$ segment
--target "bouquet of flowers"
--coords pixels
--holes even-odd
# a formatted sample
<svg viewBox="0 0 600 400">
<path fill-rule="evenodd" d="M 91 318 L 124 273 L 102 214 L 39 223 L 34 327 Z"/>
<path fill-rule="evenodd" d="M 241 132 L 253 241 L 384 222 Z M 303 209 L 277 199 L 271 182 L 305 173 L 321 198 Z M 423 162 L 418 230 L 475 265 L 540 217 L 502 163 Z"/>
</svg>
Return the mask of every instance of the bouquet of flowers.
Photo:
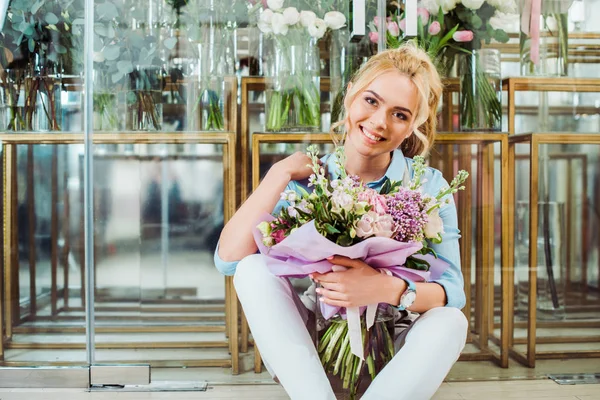
<svg viewBox="0 0 600 400">
<path fill-rule="evenodd" d="M 315 146 L 310 146 L 307 152 L 312 160 L 313 173 L 308 180 L 314 191 L 285 191 L 280 196 L 290 204 L 287 208 L 282 208 L 277 216 L 267 216 L 257 226 L 254 237 L 260 252 L 267 256 L 266 263 L 271 272 L 278 276 L 304 277 L 313 272 L 325 273 L 333 270 L 334 266 L 326 258 L 336 254 L 365 261 L 370 266 L 388 274 L 417 281 L 426 281 L 439 278 L 448 265 L 437 256 L 429 243 L 441 243 L 443 230 L 439 209 L 450 200 L 445 198 L 463 188 L 461 184 L 469 177 L 467 171 L 460 171 L 448 187 L 442 189 L 434 196 L 423 193 L 421 189 L 425 167 L 423 156 L 414 158 L 414 178 L 409 182 L 386 182 L 379 192 L 362 184 L 357 177 L 344 173 L 344 156 L 342 148 L 336 148 L 336 161 L 341 172 L 339 179 L 330 180 L 326 176 L 324 168 L 319 165 L 318 152 Z M 363 371 L 367 371 L 372 380 L 394 355 L 393 332 L 380 326 L 370 329 L 374 323 L 378 308 L 377 303 L 366 307 L 342 309 L 319 302 L 321 315 L 327 320 L 338 315 L 319 338 L 318 351 L 325 369 L 342 380 L 344 388 L 349 388 L 351 396 L 355 395 Z"/>
<path fill-rule="evenodd" d="M 401 36 L 405 25 L 404 12 L 399 10 L 389 16 L 386 22 L 386 42 L 388 48 L 396 48 L 405 40 L 413 40 L 431 56 L 441 75 L 447 76 L 452 67 L 456 55 L 461 53 L 471 55 L 473 51 L 481 49 L 482 43 L 489 44 L 493 40 L 502 43 L 508 42 L 509 38 L 505 28 L 510 19 L 517 18 L 517 5 L 515 0 L 422 0 L 418 9 L 417 26 L 417 37 L 411 38 Z M 468 129 L 478 129 L 476 113 L 483 109 L 485 126 L 499 130 L 502 113 L 502 106 L 497 91 L 484 72 L 479 67 L 479 59 L 472 63 L 465 63 L 466 69 L 463 74 L 473 78 L 464 80 L 461 89 L 461 125 Z M 376 43 L 381 30 L 377 18 L 370 25 L 370 39 Z"/>
<path fill-rule="evenodd" d="M 320 110 L 320 89 L 319 84 L 320 66 L 316 41 L 324 36 L 328 30 L 337 30 L 346 25 L 346 17 L 338 11 L 329 11 L 320 19 L 313 11 L 305 10 L 299 11 L 294 7 L 283 8 L 283 0 L 266 0 L 267 8 L 259 1 L 251 8 L 250 13 L 258 13 L 257 26 L 262 33 L 272 37 L 276 47 L 274 54 L 273 88 L 267 92 L 266 128 L 270 131 L 281 131 L 289 126 L 303 129 L 314 130 L 319 128 L 321 119 Z"/>
</svg>

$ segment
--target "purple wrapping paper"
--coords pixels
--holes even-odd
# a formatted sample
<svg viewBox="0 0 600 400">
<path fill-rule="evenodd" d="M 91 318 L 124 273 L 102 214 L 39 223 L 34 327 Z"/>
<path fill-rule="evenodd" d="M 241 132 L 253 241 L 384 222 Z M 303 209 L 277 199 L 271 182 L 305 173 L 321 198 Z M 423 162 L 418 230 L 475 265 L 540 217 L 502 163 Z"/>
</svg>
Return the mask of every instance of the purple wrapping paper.
<svg viewBox="0 0 600 400">
<path fill-rule="evenodd" d="M 422 243 L 411 243 L 399 242 L 393 239 L 380 237 L 373 237 L 349 247 L 340 246 L 323 237 L 316 229 L 313 220 L 299 228 L 278 244 L 268 248 L 262 242 L 262 234 L 256 227 L 253 231 L 254 238 L 259 250 L 266 258 L 266 265 L 273 274 L 277 276 L 303 278 L 314 272 L 324 273 L 331 272 L 333 265 L 326 258 L 337 254 L 354 259 L 361 259 L 373 268 L 385 268 L 397 277 L 405 278 L 415 281 L 429 281 L 438 279 L 449 266 L 446 262 L 431 255 L 418 255 L 414 256 L 428 261 L 431 267 L 429 271 L 422 271 L 402 267 L 408 257 L 419 251 L 422 247 Z M 320 302 L 322 314 L 327 320 L 340 311 L 340 307 L 336 307 Z M 265 214 L 259 222 L 265 221 L 269 222 L 275 219 L 271 214 Z M 360 307 L 362 313 L 366 307 Z"/>
</svg>

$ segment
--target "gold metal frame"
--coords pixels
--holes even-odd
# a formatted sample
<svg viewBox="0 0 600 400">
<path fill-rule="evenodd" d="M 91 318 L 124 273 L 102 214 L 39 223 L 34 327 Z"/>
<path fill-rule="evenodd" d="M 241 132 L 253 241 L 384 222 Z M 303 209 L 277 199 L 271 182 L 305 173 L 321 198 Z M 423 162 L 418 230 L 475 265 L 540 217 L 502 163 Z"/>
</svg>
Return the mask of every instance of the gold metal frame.
<svg viewBox="0 0 600 400">
<path fill-rule="evenodd" d="M 530 207 L 529 235 L 528 313 L 526 343 L 528 349 L 523 353 L 514 348 L 515 341 L 514 336 L 514 314 L 511 319 L 510 326 L 509 352 L 513 358 L 522 364 L 531 368 L 535 367 L 536 359 L 556 359 L 600 357 L 600 351 L 596 350 L 568 351 L 552 351 L 542 352 L 536 350 L 536 343 L 543 343 L 535 336 L 538 324 L 537 319 L 537 248 L 538 226 L 538 207 Z M 525 134 L 511 135 L 509 139 L 509 168 L 512 172 L 513 181 L 509 188 L 511 203 L 514 208 L 515 192 L 514 182 L 516 177 L 515 162 L 515 148 L 517 144 L 530 144 L 530 175 L 529 182 L 530 188 L 529 203 L 537 205 L 539 197 L 538 191 L 539 175 L 539 145 L 558 144 L 589 144 L 600 145 L 600 135 L 593 134 L 529 133 Z M 514 249 L 512 246 L 510 255 L 512 272 L 509 276 L 509 285 L 511 292 L 508 298 L 508 306 L 509 310 L 514 310 L 514 297 L 512 292 L 514 288 Z M 580 341 L 582 339 L 560 336 L 551 341 L 547 340 L 542 341 L 548 343 L 571 343 Z M 514 215 L 511 211 L 509 239 L 514 242 L 515 227 L 514 222 Z M 565 325 L 559 322 L 543 324 L 547 327 L 559 327 Z M 585 325 L 590 326 L 586 321 Z"/>
<path fill-rule="evenodd" d="M 436 136 L 436 143 L 444 145 L 458 145 L 460 149 L 459 156 L 460 168 L 470 170 L 471 158 L 470 145 L 478 145 L 481 150 L 479 159 L 481 182 L 478 186 L 480 199 L 477 216 L 479 230 L 477 236 L 477 253 L 481 268 L 477 269 L 476 313 L 478 317 L 475 328 L 478 340 L 473 343 L 479 347 L 480 352 L 461 355 L 460 360 L 492 360 L 504 368 L 508 367 L 508 354 L 510 311 L 508 304 L 508 296 L 504 295 L 508 290 L 508 283 L 510 271 L 509 263 L 508 219 L 510 210 L 508 192 L 508 135 L 500 133 L 441 133 Z M 502 224 L 501 273 L 502 306 L 500 332 L 500 352 L 496 353 L 488 347 L 488 343 L 493 337 L 493 322 L 494 314 L 493 307 L 494 285 L 493 279 L 494 263 L 494 184 L 493 149 L 494 143 L 500 143 L 501 209 Z M 304 133 L 254 133 L 252 140 L 252 185 L 255 190 L 260 181 L 260 146 L 264 143 L 331 143 L 331 136 L 327 133 L 308 134 Z M 461 255 L 470 254 L 471 244 L 470 228 L 471 218 L 470 184 L 469 191 L 459 193 L 459 227 L 463 233 Z M 471 256 L 463 258 L 462 269 L 465 276 L 471 277 Z M 255 372 L 259 373 L 262 369 L 260 353 L 255 345 Z M 464 310 L 466 316 L 470 316 L 472 300 L 469 288 L 467 294 L 467 304 Z"/>
<path fill-rule="evenodd" d="M 33 329 L 17 327 L 14 322 L 17 317 L 14 307 L 19 305 L 15 298 L 15 287 L 12 283 L 17 281 L 14 276 L 17 271 L 15 260 L 17 253 L 17 226 L 14 222 L 16 215 L 16 145 L 50 144 L 55 145 L 80 144 L 84 142 L 84 135 L 80 133 L 22 133 L 18 134 L 0 134 L 3 150 L 3 185 L 4 219 L 3 228 L 4 278 L 2 283 L 4 288 L 4 300 L 0 310 L 0 330 L 4 323 L 5 341 L 0 341 L 0 360 L 4 360 L 4 348 L 35 348 L 66 348 L 80 344 L 66 345 L 52 344 L 18 343 L 10 341 L 14 332 L 53 332 L 52 327 Z M 235 213 L 236 173 L 236 134 L 232 132 L 203 132 L 181 133 L 157 132 L 153 133 L 97 133 L 92 136 L 93 144 L 151 144 L 162 143 L 175 144 L 184 143 L 219 144 L 223 146 L 224 184 L 224 220 L 227 221 Z M 178 362 L 178 365 L 231 367 L 234 374 L 239 373 L 238 308 L 231 305 L 237 304 L 237 297 L 232 287 L 232 277 L 226 277 L 226 304 L 225 311 L 226 327 L 215 327 L 215 329 L 197 329 L 203 327 L 195 327 L 194 331 L 225 331 L 230 339 L 222 342 L 213 342 L 195 343 L 192 347 L 229 347 L 231 359 L 197 360 Z M 52 260 L 53 282 L 55 282 L 58 254 L 56 243 L 53 242 Z M 136 329 L 99 327 L 97 332 L 136 332 Z M 60 310 L 53 307 L 52 315 L 45 317 L 37 315 L 39 320 L 47 319 L 54 321 L 66 318 L 58 314 Z M 179 348 L 181 344 L 155 343 L 145 343 L 141 346 Z M 57 214 L 53 211 L 52 233 L 57 236 Z M 158 360 L 152 365 L 159 366 L 176 366 L 170 361 Z M 30 366 L 27 362 L 4 362 L 4 366 Z M 139 343 L 116 343 L 121 348 L 138 347 Z M 49 362 L 44 365 L 81 365 L 81 363 Z M 164 327 L 154 326 L 142 331 L 164 332 Z M 57 178 L 55 150 L 52 161 L 53 177 Z M 53 178 L 53 202 L 57 200 L 56 186 Z M 185 332 L 191 330 L 179 327 L 171 331 Z M 59 290 L 54 290 L 52 296 L 55 301 L 59 294 Z M 103 348 L 114 344 L 98 343 L 98 347 Z M 230 104 L 235 117 L 235 100 Z M 123 364 L 140 362 L 138 361 L 124 361 Z M 80 332 L 82 327 L 73 331 Z"/>
<path fill-rule="evenodd" d="M 556 78 L 534 77 L 511 77 L 502 80 L 502 88 L 508 92 L 507 102 L 508 108 L 508 132 L 515 135 L 515 125 L 516 107 L 515 100 L 516 92 L 521 91 L 556 92 L 572 92 L 587 93 L 600 92 L 600 79 L 586 78 L 570 78 L 564 77 Z"/>
</svg>

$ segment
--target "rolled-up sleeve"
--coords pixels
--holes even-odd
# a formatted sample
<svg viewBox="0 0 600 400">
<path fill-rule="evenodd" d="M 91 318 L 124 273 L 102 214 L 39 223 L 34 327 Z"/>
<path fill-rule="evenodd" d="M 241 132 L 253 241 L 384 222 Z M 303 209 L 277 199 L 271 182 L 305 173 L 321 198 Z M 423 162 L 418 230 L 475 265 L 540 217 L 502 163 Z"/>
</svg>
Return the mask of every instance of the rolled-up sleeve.
<svg viewBox="0 0 600 400">
<path fill-rule="evenodd" d="M 459 243 L 460 233 L 458 227 L 457 212 L 453 197 L 450 195 L 450 202 L 441 207 L 439 216 L 443 219 L 444 231 L 442 235 L 442 242 L 439 244 L 430 244 L 433 250 L 437 253 L 439 258 L 449 263 L 448 269 L 444 272 L 440 278 L 434 281 L 442 286 L 446 292 L 447 302 L 446 307 L 464 308 L 466 301 L 463 276 L 460 268 L 461 264 L 460 256 Z M 429 182 L 432 194 L 436 194 L 440 188 L 449 186 L 447 182 L 438 171 L 435 171 Z"/>
<path fill-rule="evenodd" d="M 214 254 L 214 264 L 218 271 L 224 275 L 230 276 L 234 275 L 238 264 L 240 260 L 234 261 L 224 261 L 219 255 L 219 244 L 218 242 Z M 284 207 L 289 206 L 289 202 L 283 200 L 279 200 L 274 209 L 273 214 L 277 214 Z M 291 189 L 295 189 L 296 187 L 295 182 L 290 182 L 286 188 L 286 190 Z"/>
</svg>

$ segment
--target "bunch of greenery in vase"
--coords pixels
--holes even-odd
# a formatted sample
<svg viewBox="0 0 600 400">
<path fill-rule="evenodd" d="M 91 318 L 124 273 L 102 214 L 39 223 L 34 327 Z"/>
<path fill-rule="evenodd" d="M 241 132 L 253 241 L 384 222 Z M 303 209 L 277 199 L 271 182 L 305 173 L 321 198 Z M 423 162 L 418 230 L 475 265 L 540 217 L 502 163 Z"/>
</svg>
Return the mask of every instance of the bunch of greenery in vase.
<svg viewBox="0 0 600 400">
<path fill-rule="evenodd" d="M 3 97 L 7 103 L 3 105 L 8 113 L 5 129 L 14 131 L 43 129 L 54 130 L 61 130 L 60 111 L 60 78 L 62 74 L 77 75 L 82 71 L 83 57 L 83 40 L 82 29 L 84 10 L 83 0 L 38 0 L 34 2 L 27 0 L 12 0 L 9 4 L 3 29 L 0 32 L 0 86 L 5 93 Z M 35 123 L 36 120 L 43 121 L 38 128 Z"/>
<path fill-rule="evenodd" d="M 102 114 L 110 112 L 109 107 L 116 107 L 115 102 L 125 101 L 127 109 L 127 121 L 125 129 L 132 130 L 162 130 L 162 93 L 164 86 L 164 62 L 160 53 L 176 43 L 171 37 L 161 41 L 158 35 L 160 29 L 150 23 L 141 23 L 147 19 L 147 10 L 135 3 L 123 2 L 112 2 L 108 0 L 95 5 L 94 48 L 94 73 L 100 81 L 108 82 L 109 88 L 99 88 L 95 92 L 95 99 L 102 107 L 97 110 Z M 121 129 L 121 125 L 107 128 L 108 130 Z"/>
</svg>

